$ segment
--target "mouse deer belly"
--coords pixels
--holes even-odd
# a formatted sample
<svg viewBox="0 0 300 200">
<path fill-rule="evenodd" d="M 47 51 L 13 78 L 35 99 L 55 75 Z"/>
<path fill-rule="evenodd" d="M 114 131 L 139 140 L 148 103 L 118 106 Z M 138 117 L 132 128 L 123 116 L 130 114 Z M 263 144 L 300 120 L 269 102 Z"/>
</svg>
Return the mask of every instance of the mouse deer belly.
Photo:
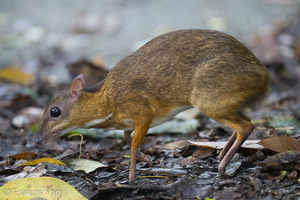
<svg viewBox="0 0 300 200">
<path fill-rule="evenodd" d="M 190 105 L 186 105 L 186 106 L 175 107 L 171 108 L 164 108 L 156 109 L 156 114 L 153 119 L 151 124 L 150 127 L 153 127 L 161 124 L 172 119 L 173 117 L 179 113 L 188 109 L 192 108 L 194 107 Z"/>
</svg>

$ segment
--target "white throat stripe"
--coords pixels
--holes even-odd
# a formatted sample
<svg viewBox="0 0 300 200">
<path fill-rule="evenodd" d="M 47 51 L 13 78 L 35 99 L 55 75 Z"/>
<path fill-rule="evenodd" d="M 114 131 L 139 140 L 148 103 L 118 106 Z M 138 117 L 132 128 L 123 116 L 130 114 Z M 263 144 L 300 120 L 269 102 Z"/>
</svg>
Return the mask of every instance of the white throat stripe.
<svg viewBox="0 0 300 200">
<path fill-rule="evenodd" d="M 114 113 L 110 113 L 109 115 L 101 119 L 96 119 L 89 122 L 85 124 L 85 127 L 90 127 L 104 122 L 108 120 L 113 114 Z"/>
</svg>

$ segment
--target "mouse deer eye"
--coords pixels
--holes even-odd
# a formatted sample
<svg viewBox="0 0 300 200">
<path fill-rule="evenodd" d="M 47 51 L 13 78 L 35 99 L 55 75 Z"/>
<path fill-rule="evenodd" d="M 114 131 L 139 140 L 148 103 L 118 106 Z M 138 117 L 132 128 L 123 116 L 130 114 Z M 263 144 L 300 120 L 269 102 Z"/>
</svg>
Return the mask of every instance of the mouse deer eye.
<svg viewBox="0 0 300 200">
<path fill-rule="evenodd" d="M 57 107 L 53 107 L 52 109 L 51 107 L 50 113 L 52 117 L 59 117 L 61 114 L 61 110 Z"/>
</svg>

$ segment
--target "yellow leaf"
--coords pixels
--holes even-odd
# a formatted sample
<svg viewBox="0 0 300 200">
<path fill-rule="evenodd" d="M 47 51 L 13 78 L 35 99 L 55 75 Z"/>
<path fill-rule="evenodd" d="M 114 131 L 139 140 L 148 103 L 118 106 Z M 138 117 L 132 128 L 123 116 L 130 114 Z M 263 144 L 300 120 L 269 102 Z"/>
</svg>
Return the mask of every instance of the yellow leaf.
<svg viewBox="0 0 300 200">
<path fill-rule="evenodd" d="M 24 152 L 26 153 L 21 153 L 13 155 L 12 158 L 19 160 L 24 159 L 33 158 L 35 155 L 35 153 L 31 152 Z"/>
<path fill-rule="evenodd" d="M 7 81 L 14 82 L 26 85 L 31 84 L 32 84 L 34 80 L 34 76 L 31 74 L 26 73 L 26 72 L 21 69 L 14 67 L 9 67 L 1 69 L 0 70 L 0 79 L 6 80 Z"/>
<path fill-rule="evenodd" d="M 46 162 L 54 165 L 65 165 L 65 163 L 64 163 L 59 160 L 53 158 L 45 157 L 46 158 L 41 158 L 26 162 L 27 163 L 23 163 L 23 164 L 19 166 L 26 166 L 33 165 L 37 165 L 37 164 Z"/>
<path fill-rule="evenodd" d="M 7 183 L 0 188 L 0 197 L 10 200 L 11 199 L 25 200 L 29 200 L 35 198 L 41 198 L 49 200 L 62 200 L 66 199 L 79 200 L 86 200 L 86 198 L 80 194 L 77 190 L 67 183 L 61 180 L 55 178 L 49 177 L 40 177 L 36 178 L 27 178 L 15 180 Z"/>
</svg>

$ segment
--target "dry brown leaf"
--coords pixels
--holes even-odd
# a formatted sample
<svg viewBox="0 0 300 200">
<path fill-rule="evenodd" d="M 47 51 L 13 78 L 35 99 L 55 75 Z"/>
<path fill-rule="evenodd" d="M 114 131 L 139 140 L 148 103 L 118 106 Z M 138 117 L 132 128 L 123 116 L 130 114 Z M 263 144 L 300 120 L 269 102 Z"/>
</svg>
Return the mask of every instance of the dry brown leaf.
<svg viewBox="0 0 300 200">
<path fill-rule="evenodd" d="M 24 85 L 28 85 L 32 84 L 34 80 L 34 76 L 31 74 L 29 74 L 24 71 L 23 70 L 16 67 L 9 67 L 1 69 L 0 70 L 0 79 L 2 79 L 6 81 L 19 83 Z"/>
<path fill-rule="evenodd" d="M 206 147 L 217 149 L 223 149 L 225 146 L 227 142 L 223 141 L 209 142 L 199 142 L 188 140 L 187 140 L 189 143 L 197 146 Z M 259 140 L 247 140 L 243 143 L 242 147 L 245 148 L 261 149 L 264 147 L 258 144 Z"/>
<path fill-rule="evenodd" d="M 262 163 L 273 162 L 285 163 L 294 162 L 298 162 L 299 164 L 300 160 L 300 152 L 296 151 L 285 151 L 287 152 L 282 152 L 272 156 L 268 156 L 263 162 L 262 160 Z"/>
<path fill-rule="evenodd" d="M 168 143 L 163 145 L 163 148 L 166 149 L 172 150 L 177 149 L 181 149 L 186 147 L 190 145 L 186 140 L 178 140 L 180 141 L 170 142 Z"/>
<path fill-rule="evenodd" d="M 95 56 L 92 61 L 92 62 L 95 66 L 96 67 L 100 68 L 101 69 L 105 69 L 105 67 L 103 66 L 105 66 L 103 57 L 99 56 Z"/>
<path fill-rule="evenodd" d="M 208 147 L 203 147 L 199 150 L 195 151 L 192 155 L 194 157 L 201 158 L 205 158 L 210 156 L 216 149 Z"/>
<path fill-rule="evenodd" d="M 277 154 L 273 156 L 269 156 L 264 160 L 261 162 L 262 168 L 261 167 L 261 172 L 269 172 L 286 170 L 287 171 L 300 170 L 300 152 L 296 151 L 285 151 L 287 152 L 282 152 Z"/>
<path fill-rule="evenodd" d="M 300 141 L 292 137 L 284 136 L 278 136 L 274 137 L 268 138 L 262 140 L 259 142 L 257 143 L 273 151 L 277 152 L 296 151 L 300 151 Z"/>
<path fill-rule="evenodd" d="M 33 158 L 36 154 L 33 152 L 24 152 L 26 153 L 21 153 L 13 155 L 12 158 L 19 160 L 24 159 L 29 159 Z"/>
</svg>

